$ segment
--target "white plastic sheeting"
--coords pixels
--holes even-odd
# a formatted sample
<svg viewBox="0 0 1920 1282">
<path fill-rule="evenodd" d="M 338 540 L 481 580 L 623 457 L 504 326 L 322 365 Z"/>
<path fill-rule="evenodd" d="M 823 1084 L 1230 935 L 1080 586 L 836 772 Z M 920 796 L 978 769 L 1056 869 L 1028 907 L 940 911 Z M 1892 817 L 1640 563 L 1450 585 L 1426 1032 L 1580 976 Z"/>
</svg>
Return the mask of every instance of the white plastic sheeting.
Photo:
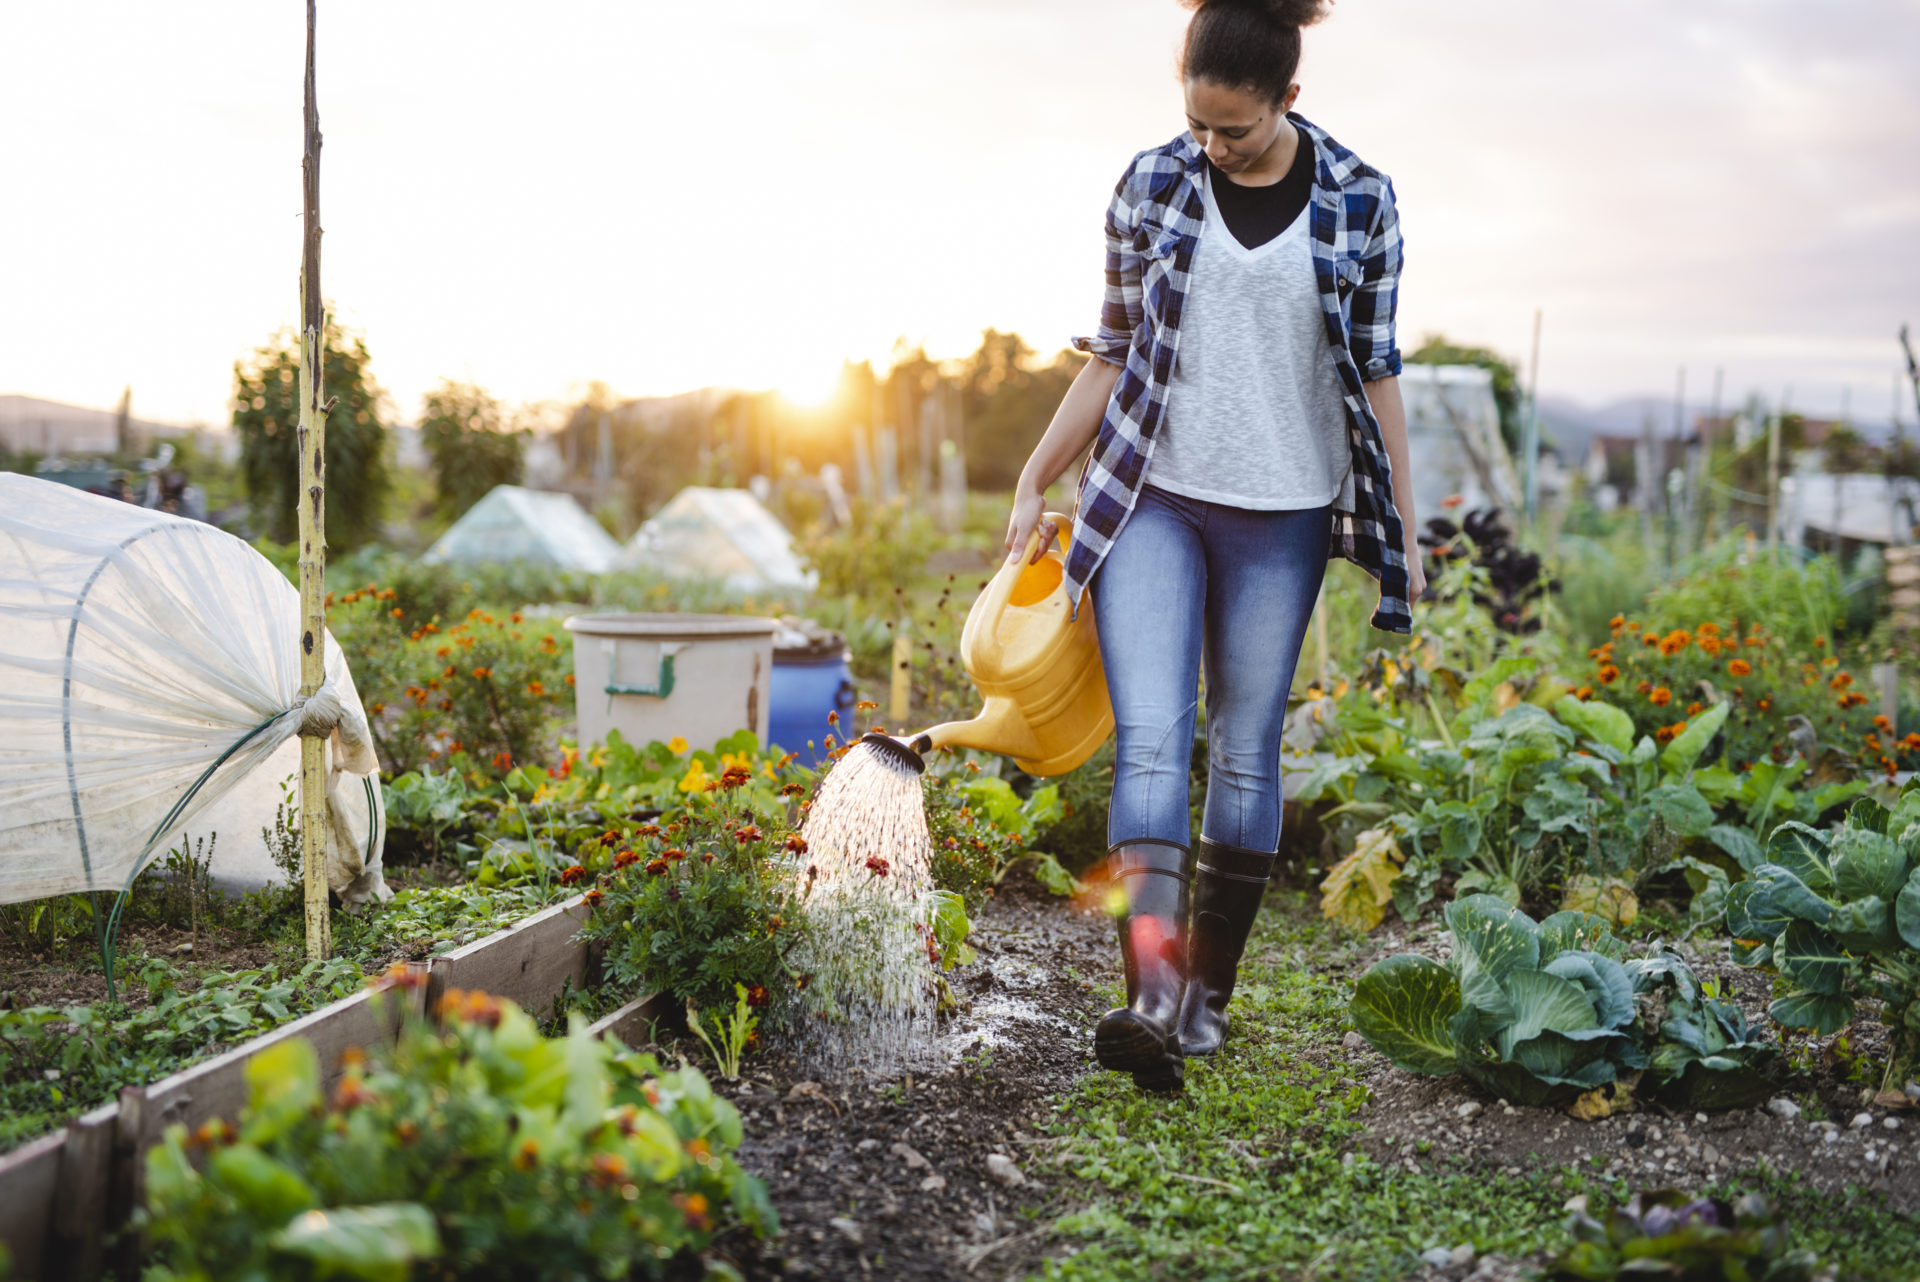
<svg viewBox="0 0 1920 1282">
<path fill-rule="evenodd" d="M 614 567 L 645 569 L 664 577 L 713 579 L 741 593 L 791 589 L 812 590 L 818 577 L 805 569 L 795 551 L 791 534 L 777 518 L 746 490 L 687 486 L 642 525 L 620 553 Z"/>
<path fill-rule="evenodd" d="M 571 495 L 503 485 L 494 488 L 455 522 L 422 557 L 426 563 L 519 561 L 593 573 L 607 571 L 620 546 Z"/>
<path fill-rule="evenodd" d="M 265 558 L 234 536 L 209 526 L 18 475 L 0 474 L 0 902 L 19 902 L 67 892 L 122 890 L 140 866 L 189 831 L 200 837 L 217 831 L 215 876 L 267 868 L 258 830 L 272 821 L 284 778 L 299 768 L 299 594 Z M 388 896 L 379 868 L 385 817 L 372 739 L 343 654 L 328 636 L 325 685 L 315 699 L 316 724 L 334 726 L 329 738 L 330 796 L 334 810 L 327 871 L 331 886 L 350 902 Z"/>
</svg>

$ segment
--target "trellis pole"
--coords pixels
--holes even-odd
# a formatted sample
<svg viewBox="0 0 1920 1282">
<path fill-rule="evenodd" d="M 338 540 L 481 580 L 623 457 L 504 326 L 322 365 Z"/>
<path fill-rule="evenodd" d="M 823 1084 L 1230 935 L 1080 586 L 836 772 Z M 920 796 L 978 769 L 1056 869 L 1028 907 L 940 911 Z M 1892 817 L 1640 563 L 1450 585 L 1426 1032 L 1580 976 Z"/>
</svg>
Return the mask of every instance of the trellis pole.
<svg viewBox="0 0 1920 1282">
<path fill-rule="evenodd" d="M 310 699 L 325 681 L 325 591 L 324 471 L 325 421 L 332 402 L 323 402 L 324 313 L 321 301 L 319 200 L 320 146 L 315 79 L 316 0 L 308 0 L 304 100 L 303 201 L 304 205 L 298 424 L 299 478 L 298 510 L 300 607 L 302 620 L 300 693 Z M 301 741 L 301 826 L 307 954 L 314 960 L 330 954 L 330 923 L 325 862 L 329 821 L 327 801 L 327 740 L 323 735 L 303 733 Z"/>
</svg>

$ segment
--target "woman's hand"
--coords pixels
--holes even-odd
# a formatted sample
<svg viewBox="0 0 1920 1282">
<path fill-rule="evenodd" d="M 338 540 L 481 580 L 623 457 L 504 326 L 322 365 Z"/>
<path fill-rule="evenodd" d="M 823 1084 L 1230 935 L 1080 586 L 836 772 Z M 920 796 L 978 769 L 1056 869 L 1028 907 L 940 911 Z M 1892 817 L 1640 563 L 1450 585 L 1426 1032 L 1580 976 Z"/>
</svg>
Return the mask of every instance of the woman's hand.
<svg viewBox="0 0 1920 1282">
<path fill-rule="evenodd" d="M 1039 491 L 1026 486 L 1017 487 L 1010 516 L 1005 545 L 1007 562 L 1011 563 L 1017 561 L 1027 546 L 1028 540 L 1037 528 L 1040 536 L 1031 560 L 1037 561 L 1058 535 L 1058 524 L 1044 516 L 1044 497 Z"/>
<path fill-rule="evenodd" d="M 1406 528 L 1405 549 L 1408 579 L 1408 591 L 1407 600 L 1409 607 L 1424 594 L 1427 584 L 1424 568 L 1423 551 L 1412 528 L 1409 524 Z"/>
</svg>

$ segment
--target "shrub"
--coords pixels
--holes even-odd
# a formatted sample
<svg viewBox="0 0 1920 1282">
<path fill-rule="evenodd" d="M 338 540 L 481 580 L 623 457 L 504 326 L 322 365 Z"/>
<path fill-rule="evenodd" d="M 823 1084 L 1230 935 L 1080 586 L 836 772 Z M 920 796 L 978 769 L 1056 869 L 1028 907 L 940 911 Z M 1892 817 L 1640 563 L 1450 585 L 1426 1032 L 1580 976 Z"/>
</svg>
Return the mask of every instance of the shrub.
<svg viewBox="0 0 1920 1282">
<path fill-rule="evenodd" d="M 1662 744 L 1684 732 L 1705 709 L 1725 702 L 1731 711 L 1725 726 L 1725 758 L 1737 770 L 1763 762 L 1785 764 L 1793 754 L 1814 758 L 1816 745 L 1835 750 L 1831 761 L 1843 768 L 1893 772 L 1902 758 L 1920 761 L 1920 734 L 1903 741 L 1893 738 L 1891 725 L 1879 727 L 1854 679 L 1818 636 L 1810 648 L 1798 651 L 1758 626 L 1728 616 L 1721 624 L 1706 620 L 1663 632 L 1617 615 L 1612 622 L 1613 639 L 1587 652 L 1593 666 L 1581 696 L 1608 698 L 1630 714 L 1637 734 L 1649 734 Z"/>
<path fill-rule="evenodd" d="M 1892 1044 L 1885 1082 L 1897 1088 L 1920 1062 L 1920 790 L 1910 783 L 1892 812 L 1870 800 L 1857 801 L 1840 831 L 1829 833 L 1793 821 L 1772 832 L 1763 862 L 1728 892 L 1726 916 L 1733 959 L 1742 965 L 1770 967 L 1784 980 L 1788 990 L 1769 1007 L 1769 1016 L 1781 1025 L 1827 1036 L 1854 1020 L 1861 998 L 1877 1001 Z"/>
<path fill-rule="evenodd" d="M 748 990 L 752 1006 L 778 1018 L 790 1013 L 802 982 L 784 961 L 807 926 L 798 899 L 804 873 L 804 841 L 792 829 L 781 805 L 750 805 L 751 766 L 735 763 L 701 784 L 674 817 L 611 829 L 611 865 L 588 895 L 595 911 L 585 936 L 607 943 L 606 967 L 613 983 L 636 991 L 644 987 L 671 992 L 678 1003 L 725 1011 L 733 1004 L 736 984 Z"/>
<path fill-rule="evenodd" d="M 443 1002 L 444 1034 L 411 1017 L 393 1050 L 351 1055 L 332 1100 L 323 1100 L 318 1059 L 309 1043 L 297 1039 L 265 1051 L 246 1066 L 250 1102 L 234 1124 L 215 1121 L 190 1137 L 177 1125 L 148 1157 L 148 1234 L 156 1249 L 149 1279 L 404 1278 L 415 1263 L 432 1263 L 437 1273 L 475 1279 L 658 1276 L 675 1256 L 703 1251 L 728 1219 L 765 1233 L 777 1227 L 765 1190 L 730 1157 L 742 1138 L 738 1113 L 692 1068 L 666 1073 L 654 1059 L 591 1039 L 578 1019 L 565 1039 L 543 1039 L 527 1016 L 511 1003 L 452 991 Z"/>
<path fill-rule="evenodd" d="M 396 604 L 395 590 L 371 585 L 329 599 L 335 633 L 352 654 L 356 681 L 384 767 L 395 774 L 422 770 L 438 759 L 465 755 L 500 772 L 550 753 L 561 714 L 572 699 L 571 656 L 557 621 L 474 609 L 458 622 L 444 625 L 438 617 L 420 619 Z"/>
<path fill-rule="evenodd" d="M 1499 1097 L 1538 1106 L 1651 1072 L 1656 1091 L 1680 1108 L 1725 1107 L 1764 1094 L 1775 1049 L 1748 1036 L 1738 1010 L 1704 993 L 1683 961 L 1671 953 L 1630 960 L 1601 917 L 1564 910 L 1538 923 L 1494 896 L 1475 894 L 1447 906 L 1453 953 L 1447 964 L 1407 953 L 1378 962 L 1358 982 L 1350 1009 L 1355 1028 L 1399 1067 L 1424 1074 L 1458 1073 Z M 1665 1017 L 1656 1024 L 1640 1010 L 1641 994 L 1665 1001 Z"/>
</svg>

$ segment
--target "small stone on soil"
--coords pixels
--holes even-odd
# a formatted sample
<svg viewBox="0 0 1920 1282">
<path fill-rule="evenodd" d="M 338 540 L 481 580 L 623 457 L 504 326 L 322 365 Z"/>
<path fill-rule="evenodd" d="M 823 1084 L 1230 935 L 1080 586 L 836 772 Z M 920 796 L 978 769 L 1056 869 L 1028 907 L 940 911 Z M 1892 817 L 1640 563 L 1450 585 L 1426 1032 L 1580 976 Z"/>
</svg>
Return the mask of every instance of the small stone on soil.
<svg viewBox="0 0 1920 1282">
<path fill-rule="evenodd" d="M 1476 1255 L 1476 1251 L 1472 1243 L 1462 1243 L 1453 1248 L 1450 1254 L 1450 1263 L 1457 1268 L 1472 1263 Z"/>
<path fill-rule="evenodd" d="M 1446 1247 L 1435 1247 L 1422 1252 L 1421 1257 L 1423 1261 L 1436 1268 L 1445 1268 L 1450 1266 L 1452 1261 L 1452 1252 Z"/>
<path fill-rule="evenodd" d="M 834 1217 L 829 1220 L 830 1226 L 837 1230 L 857 1246 L 863 1242 L 862 1228 L 858 1222 L 844 1217 Z"/>
<path fill-rule="evenodd" d="M 919 1187 L 924 1192 L 940 1192 L 946 1188 L 946 1182 L 942 1176 L 936 1172 L 930 1174 L 921 1181 Z"/>
<path fill-rule="evenodd" d="M 1456 1115 L 1462 1120 L 1471 1119 L 1482 1111 L 1483 1107 L 1478 1101 L 1468 1101 L 1458 1106 L 1455 1110 Z"/>
<path fill-rule="evenodd" d="M 900 1140 L 892 1145 L 890 1151 L 901 1159 L 909 1170 L 932 1169 L 930 1161 L 910 1145 Z"/>
<path fill-rule="evenodd" d="M 1865 1112 L 1861 1112 L 1853 1117 L 1850 1124 L 1853 1129 L 1864 1129 L 1871 1126 L 1873 1121 L 1872 1114 Z"/>
<path fill-rule="evenodd" d="M 986 1164 L 989 1175 L 998 1182 L 1008 1187 L 1016 1187 L 1026 1183 L 1026 1178 L 1016 1163 L 1006 1155 L 996 1153 L 987 1155 Z"/>
<path fill-rule="evenodd" d="M 1370 1047 L 1364 1036 L 1355 1031 L 1348 1031 L 1342 1039 L 1342 1048 L 1347 1051 L 1352 1052 L 1364 1051 Z"/>
<path fill-rule="evenodd" d="M 1801 1109 L 1797 1103 L 1784 1097 L 1778 1097 L 1768 1102 L 1767 1110 L 1776 1116 L 1785 1120 L 1792 1120 L 1800 1117 Z"/>
</svg>

